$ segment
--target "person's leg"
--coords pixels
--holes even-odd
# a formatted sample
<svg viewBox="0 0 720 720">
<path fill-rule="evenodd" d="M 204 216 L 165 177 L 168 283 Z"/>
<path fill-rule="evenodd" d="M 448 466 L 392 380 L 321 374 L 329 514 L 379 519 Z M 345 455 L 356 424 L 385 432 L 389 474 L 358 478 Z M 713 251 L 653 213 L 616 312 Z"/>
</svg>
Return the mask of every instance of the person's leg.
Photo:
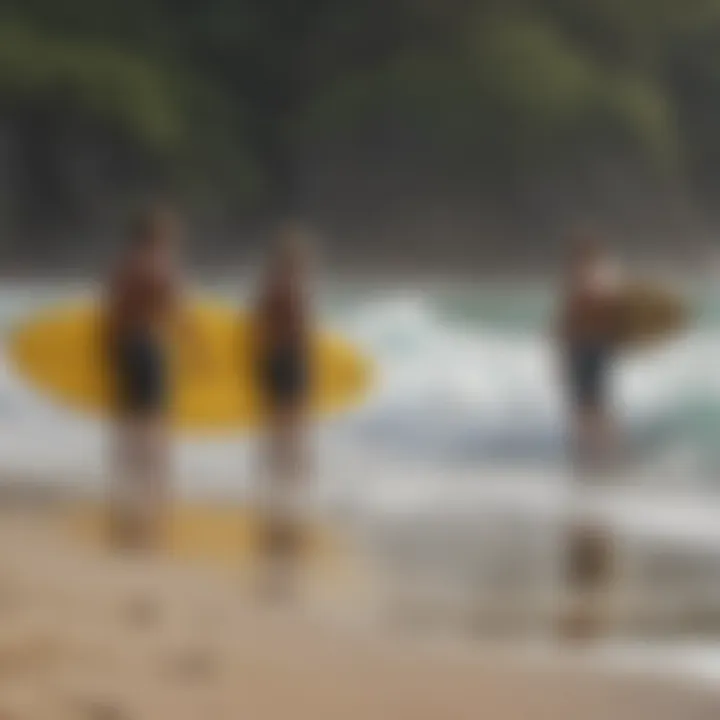
<svg viewBox="0 0 720 720">
<path fill-rule="evenodd" d="M 585 381 L 585 373 L 584 358 L 582 348 L 572 346 L 567 352 L 565 360 L 565 385 L 568 414 L 568 454 L 572 471 L 576 474 L 581 474 L 587 462 L 587 438 L 588 434 L 586 416 L 584 409 Z"/>
<path fill-rule="evenodd" d="M 167 519 L 169 492 L 171 476 L 171 454 L 170 439 L 165 418 L 154 416 L 137 416 L 129 418 L 118 424 L 116 431 L 109 508 L 109 526 L 111 542 L 117 547 L 127 549 L 149 549 L 159 546 Z"/>
<path fill-rule="evenodd" d="M 607 611 L 607 597 L 612 581 L 613 551 L 612 536 L 604 526 L 587 518 L 579 517 L 569 524 L 567 538 L 567 573 L 565 579 L 568 586 L 570 603 L 564 615 L 561 631 L 564 638 L 573 641 L 589 641 L 599 638 L 605 630 L 608 618 Z"/>
<path fill-rule="evenodd" d="M 104 517 L 107 540 L 113 547 L 125 545 L 125 531 L 123 505 L 122 501 L 125 478 L 129 471 L 130 461 L 130 443 L 127 425 L 121 420 L 117 418 L 113 425 L 109 453 L 108 473 L 106 489 L 105 513 Z"/>
<path fill-rule="evenodd" d="M 576 408 L 574 415 L 574 430 L 575 436 L 574 440 L 575 448 L 576 471 L 582 476 L 596 469 L 598 457 L 598 432 L 600 425 L 595 407 L 589 404 L 584 404 Z"/>
<path fill-rule="evenodd" d="M 594 468 L 604 471 L 611 469 L 617 458 L 617 440 L 610 410 L 609 386 L 610 360 L 606 348 L 599 347 L 593 354 L 588 372 L 587 411 L 587 431 L 592 461 Z"/>
<path fill-rule="evenodd" d="M 270 425 L 268 443 L 268 475 L 266 479 L 266 503 L 263 510 L 260 533 L 262 571 L 261 588 L 263 593 L 273 599 L 285 599 L 292 595 L 295 587 L 295 577 L 303 540 L 303 524 L 299 504 L 302 487 L 303 463 L 303 415 L 297 407 L 287 406 L 275 410 Z"/>
<path fill-rule="evenodd" d="M 116 349 L 115 368 L 117 375 L 118 428 L 116 453 L 117 473 L 113 483 L 113 511 L 112 515 L 114 540 L 122 546 L 137 549 L 147 547 L 150 541 L 150 521 L 155 503 L 152 488 L 158 474 L 156 427 L 164 404 L 164 364 L 162 352 L 150 335 L 135 333 L 124 337 Z"/>
<path fill-rule="evenodd" d="M 146 549 L 156 549 L 160 547 L 167 528 L 170 505 L 170 493 L 172 462 L 170 436 L 166 418 L 162 415 L 158 414 L 144 419 L 142 429 L 142 467 L 140 475 L 141 484 L 138 490 L 138 510 L 140 518 L 142 541 Z"/>
<path fill-rule="evenodd" d="M 564 634 L 570 639 L 589 640 L 602 635 L 606 614 L 606 594 L 612 581 L 612 537 L 604 525 L 590 519 L 573 506 L 570 527 L 567 539 L 568 563 L 567 579 L 571 604 L 565 620 Z M 573 489 L 576 499 L 581 500 L 579 508 L 584 508 L 588 498 L 586 494 L 599 479 L 598 473 L 605 470 L 611 455 L 611 441 L 606 406 L 605 388 L 606 370 L 605 357 L 602 350 L 591 349 L 585 352 L 577 369 L 575 398 L 576 450 L 578 461 L 574 474 L 575 485 Z"/>
<path fill-rule="evenodd" d="M 571 377 L 573 410 L 572 423 L 573 454 L 576 471 L 582 474 L 606 468 L 613 454 L 614 439 L 608 411 L 607 386 L 608 365 L 606 351 L 601 347 L 587 347 L 576 350 L 573 362 Z"/>
<path fill-rule="evenodd" d="M 140 477 L 139 504 L 143 543 L 147 550 L 160 548 L 166 527 L 171 479 L 171 444 L 167 366 L 164 350 L 156 339 L 148 334 L 138 348 L 136 387 L 137 402 L 142 414 L 142 469 Z"/>
<path fill-rule="evenodd" d="M 602 469 L 607 469 L 613 460 L 615 443 L 612 425 L 608 414 L 604 408 L 601 406 L 593 409 L 588 419 L 589 426 L 588 431 L 592 448 L 592 454 L 595 466 Z"/>
<path fill-rule="evenodd" d="M 126 417 L 117 423 L 115 430 L 111 484 L 109 490 L 109 531 L 112 544 L 120 548 L 130 548 L 138 546 L 141 541 L 141 528 L 139 508 L 141 500 L 139 491 L 142 485 L 144 461 L 143 430 L 141 422 L 136 419 Z"/>
</svg>

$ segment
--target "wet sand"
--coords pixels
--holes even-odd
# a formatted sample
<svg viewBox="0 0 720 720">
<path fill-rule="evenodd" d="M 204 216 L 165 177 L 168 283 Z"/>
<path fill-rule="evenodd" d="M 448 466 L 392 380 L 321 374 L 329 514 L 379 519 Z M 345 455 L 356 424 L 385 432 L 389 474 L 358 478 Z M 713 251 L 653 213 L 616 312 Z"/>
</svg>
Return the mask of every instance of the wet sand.
<svg viewBox="0 0 720 720">
<path fill-rule="evenodd" d="M 720 717 L 720 694 L 676 682 L 533 663 L 488 657 L 488 653 L 437 645 L 361 623 L 352 623 L 310 604 L 276 609 L 261 606 L 234 570 L 181 563 L 163 558 L 109 556 L 103 549 L 81 544 L 36 513 L 0 517 L 0 700 L 0 720 L 279 720 L 291 717 L 297 720 L 554 720 L 712 720 Z"/>
</svg>

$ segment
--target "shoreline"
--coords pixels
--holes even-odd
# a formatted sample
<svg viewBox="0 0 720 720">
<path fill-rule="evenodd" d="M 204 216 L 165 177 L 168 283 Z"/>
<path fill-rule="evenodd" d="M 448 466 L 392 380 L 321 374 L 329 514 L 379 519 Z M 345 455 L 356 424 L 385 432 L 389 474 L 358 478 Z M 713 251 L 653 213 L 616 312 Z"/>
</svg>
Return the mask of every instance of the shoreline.
<svg viewBox="0 0 720 720">
<path fill-rule="evenodd" d="M 236 574 L 174 563 L 160 557 L 119 557 L 77 546 L 58 536 L 40 514 L 4 514 L 0 519 L 0 542 L 12 551 L 0 555 L 0 584 L 6 621 L 0 631 L 0 714 L 32 720 L 111 717 L 132 720 L 178 720 L 256 718 L 279 720 L 291 714 L 299 720 L 366 720 L 373 717 L 420 720 L 495 718 L 499 720 L 524 720 L 530 715 L 557 720 L 677 720 L 707 720 L 720 708 L 719 691 L 682 675 L 658 670 L 622 667 L 590 651 L 539 653 L 404 636 L 376 622 L 361 621 L 318 604 L 275 610 L 260 605 L 239 586 Z"/>
</svg>

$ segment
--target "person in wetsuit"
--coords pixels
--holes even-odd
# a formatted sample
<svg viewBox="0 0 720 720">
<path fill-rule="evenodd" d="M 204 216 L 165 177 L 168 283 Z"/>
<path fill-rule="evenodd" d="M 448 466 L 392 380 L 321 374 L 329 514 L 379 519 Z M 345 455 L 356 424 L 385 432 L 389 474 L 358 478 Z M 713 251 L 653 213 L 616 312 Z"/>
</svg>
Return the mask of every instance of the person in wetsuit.
<svg viewBox="0 0 720 720">
<path fill-rule="evenodd" d="M 126 251 L 115 269 L 109 284 L 107 302 L 107 351 L 114 382 L 115 406 L 117 425 L 117 477 L 112 487 L 113 499 L 111 518 L 114 540 L 125 545 L 150 545 L 159 530 L 169 488 L 170 460 L 169 432 L 167 427 L 169 403 L 168 366 L 165 348 L 168 334 L 181 313 L 182 303 L 179 274 L 176 267 L 175 254 L 181 233 L 181 225 L 177 216 L 167 207 L 154 207 L 138 216 L 131 227 Z"/>
<path fill-rule="evenodd" d="M 569 398 L 573 435 L 573 457 L 582 466 L 589 466 L 605 460 L 611 451 L 612 432 L 608 386 L 615 357 L 619 317 L 617 304 L 621 287 L 619 271 L 596 240 L 583 237 L 575 246 L 565 285 L 558 328 L 560 348 Z"/>
<path fill-rule="evenodd" d="M 601 245 L 592 238 L 582 236 L 575 244 L 566 278 L 557 329 L 569 405 L 571 425 L 571 450 L 575 480 L 581 480 L 572 486 L 574 500 L 583 500 L 583 494 L 595 471 L 603 471 L 612 466 L 615 451 L 610 402 L 610 380 L 616 353 L 620 316 L 618 302 L 622 286 L 620 272 Z M 570 640 L 588 640 L 601 635 L 607 618 L 606 592 L 612 580 L 614 551 L 613 538 L 608 528 L 591 514 L 586 516 L 586 502 L 582 502 L 570 513 L 566 539 L 567 581 L 573 599 L 562 618 L 562 633 Z"/>
<path fill-rule="evenodd" d="M 310 322 L 304 275 L 304 255 L 295 229 L 285 229 L 281 234 L 278 249 L 272 259 L 260 290 L 255 313 L 255 339 L 254 346 L 257 383 L 267 431 L 267 473 L 264 491 L 268 502 L 264 509 L 261 536 L 261 550 L 269 575 L 270 592 L 285 592 L 292 568 L 302 545 L 302 524 L 296 504 L 301 492 L 306 469 L 305 442 L 310 374 L 309 344 Z"/>
</svg>

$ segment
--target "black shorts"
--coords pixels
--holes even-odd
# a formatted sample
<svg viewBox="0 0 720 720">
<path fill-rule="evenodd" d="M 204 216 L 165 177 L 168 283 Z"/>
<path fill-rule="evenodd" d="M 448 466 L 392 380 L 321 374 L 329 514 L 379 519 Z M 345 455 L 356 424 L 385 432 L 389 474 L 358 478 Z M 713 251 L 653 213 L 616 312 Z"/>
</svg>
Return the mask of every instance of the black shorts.
<svg viewBox="0 0 720 720">
<path fill-rule="evenodd" d="M 159 341 L 150 333 L 140 332 L 129 334 L 117 342 L 115 359 L 117 398 L 118 406 L 121 412 L 134 415 L 162 413 L 167 409 L 167 365 L 164 351 Z"/>
<path fill-rule="evenodd" d="M 304 402 L 308 389 L 308 364 L 304 352 L 297 348 L 279 348 L 267 354 L 262 360 L 259 370 L 262 393 L 265 403 L 269 406 L 275 408 L 291 407 L 296 406 Z"/>
<path fill-rule="evenodd" d="M 598 409 L 603 407 L 606 401 L 607 381 L 611 359 L 611 354 L 607 346 L 601 345 L 588 345 L 575 346 L 569 350 L 568 367 L 569 376 L 568 380 L 572 402 L 577 407 L 583 408 Z"/>
</svg>

